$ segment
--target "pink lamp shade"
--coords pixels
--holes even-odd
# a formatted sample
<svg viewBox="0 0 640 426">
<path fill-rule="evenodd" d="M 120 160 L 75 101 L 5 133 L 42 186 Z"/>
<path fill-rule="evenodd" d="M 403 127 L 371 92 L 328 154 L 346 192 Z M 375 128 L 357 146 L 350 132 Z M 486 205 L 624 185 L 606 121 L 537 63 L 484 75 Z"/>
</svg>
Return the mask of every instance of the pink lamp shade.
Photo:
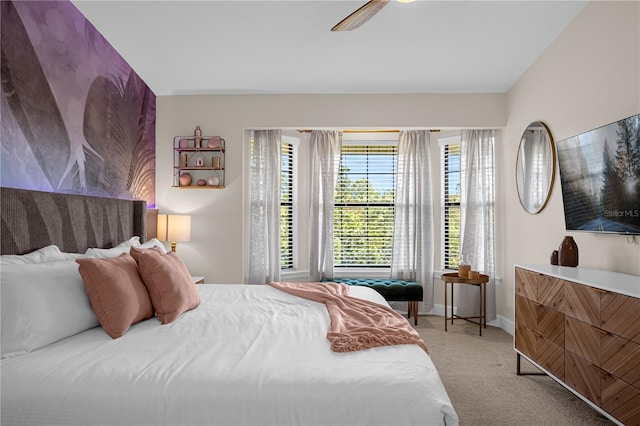
<svg viewBox="0 0 640 426">
<path fill-rule="evenodd" d="M 176 241 L 190 241 L 191 229 L 191 215 L 176 215 L 158 214 L 157 226 L 158 232 L 158 239 L 162 241 L 171 241 L 171 249 L 174 253 L 176 250 Z"/>
</svg>

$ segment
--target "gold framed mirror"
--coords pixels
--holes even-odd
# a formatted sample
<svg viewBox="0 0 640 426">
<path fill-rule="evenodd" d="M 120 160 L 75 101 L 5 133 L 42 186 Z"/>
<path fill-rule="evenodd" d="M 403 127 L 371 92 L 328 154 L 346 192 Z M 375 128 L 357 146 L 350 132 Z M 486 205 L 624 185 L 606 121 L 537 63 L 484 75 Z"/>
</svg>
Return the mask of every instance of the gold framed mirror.
<svg viewBox="0 0 640 426">
<path fill-rule="evenodd" d="M 554 140 L 548 127 L 542 121 L 537 121 L 530 124 L 525 130 L 521 138 L 518 150 L 516 164 L 516 183 L 519 199 L 522 206 L 529 214 L 536 214 L 543 210 L 549 200 L 555 178 L 556 160 L 556 152 Z"/>
</svg>

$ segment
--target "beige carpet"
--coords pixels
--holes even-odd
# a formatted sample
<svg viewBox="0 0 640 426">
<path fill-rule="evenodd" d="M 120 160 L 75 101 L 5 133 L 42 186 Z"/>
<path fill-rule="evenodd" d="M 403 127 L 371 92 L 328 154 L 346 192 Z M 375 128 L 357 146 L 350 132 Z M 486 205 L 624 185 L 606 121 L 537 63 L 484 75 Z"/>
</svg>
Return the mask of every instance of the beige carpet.
<svg viewBox="0 0 640 426">
<path fill-rule="evenodd" d="M 485 329 L 481 338 L 478 334 L 478 326 L 462 320 L 456 320 L 454 325 L 448 324 L 448 332 L 444 333 L 444 318 L 437 316 L 420 316 L 417 329 L 425 341 L 454 407 L 458 414 L 461 426 L 500 425 L 551 425 L 555 426 L 574 425 L 609 425 L 613 424 L 548 376 L 516 376 L 516 355 L 513 349 L 513 337 L 500 329 L 492 327 Z M 523 358 L 522 371 L 532 372 L 539 371 Z"/>
</svg>

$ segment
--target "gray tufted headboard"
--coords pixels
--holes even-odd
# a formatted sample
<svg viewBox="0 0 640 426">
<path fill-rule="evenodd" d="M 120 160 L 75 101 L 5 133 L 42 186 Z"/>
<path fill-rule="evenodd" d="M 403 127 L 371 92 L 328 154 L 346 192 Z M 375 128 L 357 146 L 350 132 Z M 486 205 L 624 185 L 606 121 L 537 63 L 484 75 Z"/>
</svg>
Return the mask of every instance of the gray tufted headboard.
<svg viewBox="0 0 640 426">
<path fill-rule="evenodd" d="M 63 252 L 82 253 L 89 247 L 110 248 L 134 236 L 140 236 L 144 242 L 146 225 L 146 201 L 115 199 L 81 195 L 54 193 L 2 187 L 0 191 L 0 215 L 1 219 L 0 254 L 23 254 L 51 244 L 56 244 Z"/>
</svg>

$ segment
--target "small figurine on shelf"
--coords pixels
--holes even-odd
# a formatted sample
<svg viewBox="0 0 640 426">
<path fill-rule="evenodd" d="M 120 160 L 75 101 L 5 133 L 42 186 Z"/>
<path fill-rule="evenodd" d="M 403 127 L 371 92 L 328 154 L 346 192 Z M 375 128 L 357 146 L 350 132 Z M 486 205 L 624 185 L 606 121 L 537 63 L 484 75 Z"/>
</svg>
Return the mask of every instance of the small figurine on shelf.
<svg viewBox="0 0 640 426">
<path fill-rule="evenodd" d="M 194 147 L 197 148 L 201 148 L 202 138 L 202 132 L 200 126 L 196 126 L 196 128 L 194 131 Z"/>
</svg>

